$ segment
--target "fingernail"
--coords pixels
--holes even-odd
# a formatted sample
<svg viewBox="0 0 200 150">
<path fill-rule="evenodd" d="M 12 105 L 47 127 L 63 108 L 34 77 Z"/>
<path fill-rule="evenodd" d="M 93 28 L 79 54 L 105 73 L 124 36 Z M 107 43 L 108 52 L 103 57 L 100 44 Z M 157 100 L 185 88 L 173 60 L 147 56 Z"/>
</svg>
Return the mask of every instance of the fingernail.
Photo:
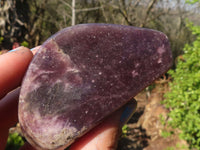
<svg viewBox="0 0 200 150">
<path fill-rule="evenodd" d="M 35 48 L 36 47 L 30 49 L 32 52 Z"/>
<path fill-rule="evenodd" d="M 127 123 L 132 116 L 135 112 L 136 111 L 137 103 L 135 99 L 133 99 L 129 101 L 124 107 L 124 109 L 120 118 L 120 122 L 121 126 L 122 126 Z"/>
<path fill-rule="evenodd" d="M 30 49 L 34 55 L 35 55 L 41 46 L 40 45 L 35 47 L 31 49 Z"/>
<path fill-rule="evenodd" d="M 22 46 L 18 47 L 7 52 L 12 52 L 20 50 L 22 47 L 23 47 L 25 46 L 23 46 Z"/>
<path fill-rule="evenodd" d="M 13 52 L 19 50 L 23 47 L 25 46 L 21 46 L 19 47 L 18 47 L 7 52 Z M 34 48 L 39 48 L 37 47 L 39 46 L 35 47 L 29 50 L 32 51 L 36 49 Z"/>
</svg>

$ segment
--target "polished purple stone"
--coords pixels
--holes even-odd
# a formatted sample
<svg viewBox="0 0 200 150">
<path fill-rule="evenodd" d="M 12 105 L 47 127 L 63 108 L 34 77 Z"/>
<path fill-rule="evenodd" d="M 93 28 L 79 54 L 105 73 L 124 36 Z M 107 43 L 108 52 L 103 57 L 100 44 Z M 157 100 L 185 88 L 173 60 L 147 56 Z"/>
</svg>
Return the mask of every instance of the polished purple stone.
<svg viewBox="0 0 200 150">
<path fill-rule="evenodd" d="M 23 133 L 29 142 L 35 146 L 42 149 L 55 149 L 68 146 L 77 138 L 81 136 L 95 126 L 104 118 L 119 108 L 126 103 L 133 97 L 156 79 L 166 72 L 170 67 L 172 63 L 172 57 L 169 44 L 167 37 L 163 33 L 153 30 L 120 25 L 102 24 L 83 24 L 76 26 L 65 28 L 48 39 L 41 47 L 33 59 L 25 76 L 21 89 L 19 104 L 19 119 Z"/>
</svg>

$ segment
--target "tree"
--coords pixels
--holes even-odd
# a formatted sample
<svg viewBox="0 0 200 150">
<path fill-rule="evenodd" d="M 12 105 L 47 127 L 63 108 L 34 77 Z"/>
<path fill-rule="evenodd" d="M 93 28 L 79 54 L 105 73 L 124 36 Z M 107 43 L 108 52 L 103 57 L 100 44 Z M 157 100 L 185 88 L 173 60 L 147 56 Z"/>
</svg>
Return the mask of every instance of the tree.
<svg viewBox="0 0 200 150">
<path fill-rule="evenodd" d="M 190 43 L 191 35 L 190 31 L 186 27 L 185 19 L 191 11 L 186 11 L 185 6 L 180 5 L 181 0 L 176 0 L 172 2 L 178 7 L 171 6 L 170 1 L 156 0 L 56 0 L 46 0 L 42 1 L 38 0 L 1 0 L 2 6 L 6 5 L 2 2 L 12 2 L 12 5 L 9 5 L 9 12 L 5 13 L 9 16 L 9 20 L 0 16 L 0 26 L 3 26 L 0 30 L 2 34 L 0 36 L 4 38 L 2 45 L 6 46 L 16 40 L 20 43 L 24 41 L 28 42 L 30 48 L 38 45 L 45 41 L 50 36 L 59 30 L 68 26 L 84 23 L 110 23 L 126 25 L 156 29 L 161 31 L 167 34 L 171 42 L 172 48 L 174 52 L 174 58 L 182 53 L 182 48 L 185 43 Z"/>
<path fill-rule="evenodd" d="M 171 43 L 171 47 L 173 52 L 174 60 L 178 56 L 184 52 L 182 50 L 185 43 L 191 43 L 193 38 L 190 30 L 186 26 L 186 22 L 185 18 L 193 16 L 192 10 L 186 11 L 188 6 L 184 4 L 181 0 L 173 0 L 173 2 L 169 1 L 157 0 L 108 0 L 110 1 L 104 0 L 99 0 L 102 8 L 102 12 L 104 17 L 105 22 L 109 23 L 122 24 L 140 27 L 150 28 L 164 32 L 168 36 Z"/>
<path fill-rule="evenodd" d="M 11 48 L 11 44 L 9 43 L 12 43 L 18 40 L 18 39 L 23 40 L 25 28 L 26 24 L 25 25 L 24 19 L 27 18 L 27 11 L 25 8 L 27 7 L 27 3 L 25 1 L 24 3 L 20 1 L 14 0 L 3 0 L 1 1 L 0 2 L 0 28 L 0 37 L 3 37 L 4 48 L 9 49 Z M 24 12 L 23 18 L 20 14 L 22 12 Z"/>
</svg>

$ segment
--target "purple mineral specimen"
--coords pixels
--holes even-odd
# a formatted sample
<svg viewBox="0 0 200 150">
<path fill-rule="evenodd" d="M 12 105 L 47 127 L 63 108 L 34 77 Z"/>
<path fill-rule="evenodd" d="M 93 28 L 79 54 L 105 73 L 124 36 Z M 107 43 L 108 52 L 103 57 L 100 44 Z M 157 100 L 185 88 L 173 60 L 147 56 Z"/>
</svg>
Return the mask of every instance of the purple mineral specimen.
<svg viewBox="0 0 200 150">
<path fill-rule="evenodd" d="M 126 103 L 133 97 L 156 79 L 167 71 L 171 67 L 172 59 L 169 43 L 167 37 L 163 33 L 153 30 L 120 25 L 102 24 L 83 24 L 64 29 L 49 38 L 41 47 L 31 63 L 22 84 L 19 103 L 19 119 L 23 133 L 28 141 L 36 147 L 42 149 L 56 149 L 69 146 L 77 137 L 80 137 L 96 125 L 104 118 L 119 108 Z"/>
</svg>

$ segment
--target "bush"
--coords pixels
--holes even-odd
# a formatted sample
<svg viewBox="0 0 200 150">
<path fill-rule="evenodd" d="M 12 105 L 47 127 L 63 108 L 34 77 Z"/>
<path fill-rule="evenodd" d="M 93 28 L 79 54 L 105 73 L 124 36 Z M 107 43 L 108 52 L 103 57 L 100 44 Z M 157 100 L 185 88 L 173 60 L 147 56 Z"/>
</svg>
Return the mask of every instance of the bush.
<svg viewBox="0 0 200 150">
<path fill-rule="evenodd" d="M 28 42 L 24 41 L 21 43 L 21 46 L 28 47 L 29 46 Z"/>
<path fill-rule="evenodd" d="M 10 133 L 7 141 L 6 149 L 4 150 L 18 150 L 23 144 L 24 146 L 24 142 L 21 136 L 17 133 L 12 133 L 11 135 Z"/>
<path fill-rule="evenodd" d="M 180 136 L 184 139 L 190 144 L 190 148 L 196 148 L 200 150 L 200 26 L 194 26 L 191 23 L 188 25 L 192 32 L 197 37 L 195 41 L 190 45 L 186 44 L 184 49 L 184 53 L 179 60 L 175 71 L 169 71 L 169 74 L 173 77 L 173 81 L 170 85 L 170 92 L 165 94 L 165 98 L 164 104 L 171 110 L 168 116 L 172 119 L 169 122 L 170 125 L 175 128 L 179 128 L 182 132 Z"/>
<path fill-rule="evenodd" d="M 127 135 L 129 128 L 126 123 L 122 128 L 122 137 L 127 137 Z"/>
</svg>

